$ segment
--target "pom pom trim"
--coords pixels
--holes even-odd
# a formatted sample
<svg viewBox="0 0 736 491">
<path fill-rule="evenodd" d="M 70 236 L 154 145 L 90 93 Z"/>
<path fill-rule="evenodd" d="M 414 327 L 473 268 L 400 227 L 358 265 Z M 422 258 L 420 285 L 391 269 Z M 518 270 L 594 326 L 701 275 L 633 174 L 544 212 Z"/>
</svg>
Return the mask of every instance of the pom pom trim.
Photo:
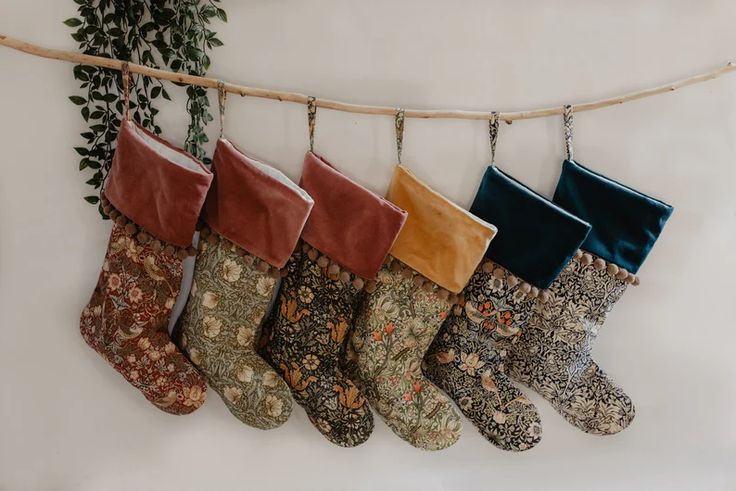
<svg viewBox="0 0 736 491">
<path fill-rule="evenodd" d="M 171 256 L 175 256 L 182 261 L 189 256 L 195 255 L 196 251 L 192 246 L 181 247 L 161 241 L 124 215 L 112 205 L 103 192 L 101 195 L 100 203 L 104 215 L 114 222 L 115 225 L 121 227 L 126 235 L 141 245 L 148 246 L 156 252 L 163 250 L 164 254 Z"/>
<path fill-rule="evenodd" d="M 333 281 L 342 283 L 352 288 L 357 291 L 363 290 L 369 293 L 375 291 L 377 285 L 375 280 L 367 280 L 351 272 L 336 262 L 332 260 L 326 255 L 303 240 L 301 247 L 301 251 L 306 254 L 307 258 L 318 266 L 325 277 Z"/>
<path fill-rule="evenodd" d="M 515 288 L 529 299 L 536 299 L 542 303 L 547 301 L 550 295 L 548 289 L 541 289 L 534 286 L 529 283 L 522 280 L 491 260 L 486 260 L 477 268 L 476 272 L 488 275 L 501 281 L 507 289 L 511 290 Z"/>
<path fill-rule="evenodd" d="M 584 266 L 588 266 L 592 264 L 595 269 L 599 271 L 604 271 L 609 275 L 630 285 L 637 286 L 640 284 L 639 278 L 633 274 L 613 263 L 607 261 L 590 253 L 581 250 L 577 250 L 573 259 L 578 261 Z"/>
<path fill-rule="evenodd" d="M 214 230 L 205 225 L 201 229 L 200 234 L 199 249 L 201 250 L 210 245 L 214 245 L 220 243 L 226 248 L 242 258 L 243 262 L 248 266 L 254 268 L 260 272 L 273 278 L 277 278 L 285 276 L 287 268 L 278 268 L 252 254 L 219 234 Z"/>
<path fill-rule="evenodd" d="M 388 256 L 386 263 L 390 272 L 412 282 L 417 289 L 421 289 L 429 293 L 433 293 L 438 296 L 441 300 L 446 301 L 452 306 L 457 305 L 460 300 L 460 296 L 440 286 L 428 278 L 415 271 L 414 269 L 394 257 Z"/>
</svg>

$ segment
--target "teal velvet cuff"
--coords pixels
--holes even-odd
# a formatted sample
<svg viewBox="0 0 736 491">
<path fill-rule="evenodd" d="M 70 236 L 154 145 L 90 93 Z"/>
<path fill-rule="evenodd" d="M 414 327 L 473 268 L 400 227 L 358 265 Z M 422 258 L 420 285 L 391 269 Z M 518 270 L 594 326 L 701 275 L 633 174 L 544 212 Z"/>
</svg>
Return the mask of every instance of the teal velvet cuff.
<svg viewBox="0 0 736 491">
<path fill-rule="evenodd" d="M 563 208 L 591 224 L 592 230 L 583 244 L 582 248 L 633 273 L 637 272 L 653 246 L 673 211 L 673 207 L 592 171 L 573 161 L 567 160 L 563 163 L 562 172 L 555 193 L 553 201 Z"/>
<path fill-rule="evenodd" d="M 485 173 L 470 211 L 474 215 L 497 226 L 498 233 L 486 252 L 486 256 L 525 281 L 539 288 L 547 288 L 557 277 L 578 249 L 590 230 L 590 225 L 530 189 L 494 166 L 490 166 Z"/>
</svg>

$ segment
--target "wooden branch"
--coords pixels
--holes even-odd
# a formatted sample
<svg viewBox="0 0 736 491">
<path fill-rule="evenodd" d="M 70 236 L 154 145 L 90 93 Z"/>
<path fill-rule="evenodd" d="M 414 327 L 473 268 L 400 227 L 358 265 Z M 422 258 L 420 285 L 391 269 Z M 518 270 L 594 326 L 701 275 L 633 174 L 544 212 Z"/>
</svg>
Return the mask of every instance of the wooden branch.
<svg viewBox="0 0 736 491">
<path fill-rule="evenodd" d="M 624 103 L 663 93 L 671 92 L 680 88 L 711 80 L 736 70 L 736 63 L 729 61 L 726 65 L 708 72 L 655 87 L 611 98 L 572 105 L 574 112 L 590 111 Z M 98 66 L 121 71 L 122 61 L 68 51 L 45 48 L 0 34 L 0 45 L 36 56 L 81 64 Z M 131 72 L 154 78 L 210 88 L 217 88 L 217 79 L 172 72 L 131 63 L 129 67 Z M 230 93 L 275 100 L 306 104 L 309 96 L 300 93 L 265 89 L 239 85 L 225 82 L 225 90 Z M 487 120 L 492 116 L 490 112 L 454 110 L 421 110 L 405 109 L 405 118 L 428 118 Z M 339 111 L 354 113 L 395 116 L 397 107 L 360 105 L 325 99 L 316 99 L 317 107 Z M 563 113 L 563 106 L 535 110 L 500 113 L 500 118 L 508 123 L 512 121 L 560 115 Z"/>
</svg>

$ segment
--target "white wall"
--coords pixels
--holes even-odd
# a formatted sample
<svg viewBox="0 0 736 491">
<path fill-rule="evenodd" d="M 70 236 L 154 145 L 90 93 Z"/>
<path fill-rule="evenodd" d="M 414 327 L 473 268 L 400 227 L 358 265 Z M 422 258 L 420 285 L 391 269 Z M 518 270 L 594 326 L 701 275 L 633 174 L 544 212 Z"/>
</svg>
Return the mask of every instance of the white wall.
<svg viewBox="0 0 736 491">
<path fill-rule="evenodd" d="M 377 418 L 375 433 L 366 444 L 350 451 L 331 445 L 314 430 L 299 407 L 284 427 L 265 433 L 238 423 L 213 392 L 203 408 L 188 417 L 171 417 L 155 409 L 86 346 L 78 334 L 78 316 L 96 281 L 110 228 L 80 196 L 88 192 L 73 149 L 84 123 L 67 96 L 77 92 L 70 65 L 0 49 L 0 143 L 3 152 L 0 202 L 0 490 L 261 489 L 381 489 L 710 490 L 735 489 L 736 409 L 734 304 L 736 263 L 736 75 L 671 94 L 576 116 L 576 158 L 595 169 L 673 204 L 677 210 L 641 272 L 642 286 L 627 292 L 600 335 L 595 355 L 628 392 L 638 407 L 632 427 L 613 437 L 591 437 L 567 425 L 547 403 L 526 390 L 543 413 L 544 437 L 538 448 L 523 454 L 504 453 L 486 442 L 468 422 L 460 443 L 441 453 L 420 452 L 401 441 Z M 210 75 L 257 86 L 299 90 L 320 97 L 415 108 L 526 109 L 611 96 L 713 68 L 736 56 L 735 5 L 727 0 L 707 1 L 529 2 L 474 0 L 454 1 L 225 1 L 230 22 L 219 29 L 225 46 L 215 51 Z M 489 157 L 485 122 L 407 120 L 404 162 L 437 190 L 467 207 Z M 316 148 L 349 175 L 377 192 L 385 191 L 395 159 L 391 118 L 367 117 L 321 110 L 318 115 Z M 242 147 L 275 163 L 296 179 L 307 141 L 305 107 L 286 103 L 230 97 L 227 134 Z M 556 118 L 502 125 L 497 160 L 507 170 L 542 193 L 551 194 L 563 154 L 561 122 Z M 0 0 L 0 32 L 52 47 L 75 49 L 62 20 L 75 13 L 72 0 Z M 162 109 L 164 136 L 181 144 L 186 127 L 180 90 L 174 103 Z"/>
</svg>

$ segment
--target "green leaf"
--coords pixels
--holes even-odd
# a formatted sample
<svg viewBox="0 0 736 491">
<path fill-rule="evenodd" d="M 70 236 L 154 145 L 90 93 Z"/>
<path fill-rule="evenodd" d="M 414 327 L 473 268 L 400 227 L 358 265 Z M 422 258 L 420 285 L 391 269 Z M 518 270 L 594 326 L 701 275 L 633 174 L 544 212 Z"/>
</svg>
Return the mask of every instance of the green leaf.
<svg viewBox="0 0 736 491">
<path fill-rule="evenodd" d="M 199 48 L 195 46 L 189 45 L 191 46 L 187 46 L 186 52 L 189 59 L 192 60 L 197 60 L 201 59 L 204 55 L 204 52 Z"/>
<path fill-rule="evenodd" d="M 167 66 L 174 71 L 204 76 L 210 64 L 211 50 L 223 44 L 211 27 L 213 17 L 227 22 L 227 13 L 219 8 L 220 0 L 159 0 L 120 2 L 105 0 L 73 0 L 77 7 L 78 16 L 65 20 L 65 25 L 74 28 L 71 36 L 78 44 L 81 52 L 110 59 L 124 59 L 154 67 Z M 82 117 L 88 122 L 89 130 L 81 133 L 84 145 L 72 148 L 81 156 L 79 170 L 92 169 L 95 175 L 87 176 L 86 184 L 99 190 L 107 177 L 121 120 L 123 104 L 119 89 L 120 80 L 117 72 L 104 68 L 87 65 L 75 65 L 73 75 L 83 93 L 70 97 L 71 102 L 79 106 Z M 206 89 L 173 82 L 187 88 L 186 107 L 189 114 L 189 121 L 185 147 L 204 161 L 208 161 L 203 144 L 207 142 L 206 125 L 213 120 Z M 172 100 L 163 83 L 153 79 L 136 76 L 137 86 L 132 87 L 132 99 L 130 103 L 135 121 L 141 122 L 155 134 L 162 134 L 154 119 L 160 111 L 154 105 L 160 98 Z M 103 215 L 96 192 L 83 198 L 96 206 Z"/>
</svg>

